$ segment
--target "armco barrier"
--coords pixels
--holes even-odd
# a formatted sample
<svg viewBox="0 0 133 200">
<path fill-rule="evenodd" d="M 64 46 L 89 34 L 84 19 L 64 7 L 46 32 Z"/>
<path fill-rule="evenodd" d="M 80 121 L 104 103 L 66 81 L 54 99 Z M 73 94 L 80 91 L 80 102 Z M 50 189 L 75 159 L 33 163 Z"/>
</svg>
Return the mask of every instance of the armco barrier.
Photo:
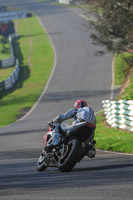
<svg viewBox="0 0 133 200">
<path fill-rule="evenodd" d="M 102 101 L 104 109 L 104 111 L 106 118 L 107 123 L 113 127 L 119 128 L 131 131 L 133 131 L 133 100 L 123 100 L 115 101 L 105 100 L 103 101 Z"/>
<path fill-rule="evenodd" d="M 13 72 L 10 76 L 11 77 L 9 77 L 3 81 L 1 82 L 0 83 L 0 92 L 7 90 L 13 87 L 13 86 L 16 82 L 18 80 L 20 69 L 19 62 L 20 61 L 16 60 L 16 64 L 15 68 Z"/>
<path fill-rule="evenodd" d="M 9 35 L 9 41 L 11 52 L 11 57 L 10 58 L 1 60 L 0 64 L 1 62 L 1 68 L 11 67 L 11 66 L 15 65 L 15 58 L 13 49 L 12 40 L 17 37 L 17 33 L 12 33 L 14 34 Z"/>
<path fill-rule="evenodd" d="M 59 3 L 64 4 L 71 4 L 69 3 L 73 0 L 58 0 Z"/>
<path fill-rule="evenodd" d="M 0 92 L 5 90 L 5 84 L 3 80 L 1 83 L 0 81 Z"/>
</svg>

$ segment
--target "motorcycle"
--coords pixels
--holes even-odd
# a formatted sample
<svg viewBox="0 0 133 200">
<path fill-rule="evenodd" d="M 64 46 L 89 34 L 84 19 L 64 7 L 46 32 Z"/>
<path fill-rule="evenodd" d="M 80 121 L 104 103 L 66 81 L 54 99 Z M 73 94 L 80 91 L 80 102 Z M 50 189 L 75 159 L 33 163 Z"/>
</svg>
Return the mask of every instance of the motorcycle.
<svg viewBox="0 0 133 200">
<path fill-rule="evenodd" d="M 87 144 L 85 142 L 87 139 L 91 138 L 92 134 L 89 127 L 88 122 L 84 121 L 74 125 L 70 125 L 66 123 L 64 123 L 58 124 L 59 128 L 60 137 L 59 144 L 57 145 L 52 148 L 47 148 L 47 144 L 50 144 L 52 141 L 52 132 L 54 131 L 55 127 L 55 123 L 51 122 L 49 124 L 49 130 L 44 137 L 44 148 L 40 155 L 40 156 L 37 162 L 37 169 L 38 171 L 42 171 L 46 169 L 48 167 L 58 167 L 58 169 L 62 172 L 66 172 L 71 171 L 74 166 L 75 166 L 77 162 L 80 162 L 83 158 L 92 148 L 95 143 L 96 143 L 95 140 L 92 141 Z"/>
</svg>

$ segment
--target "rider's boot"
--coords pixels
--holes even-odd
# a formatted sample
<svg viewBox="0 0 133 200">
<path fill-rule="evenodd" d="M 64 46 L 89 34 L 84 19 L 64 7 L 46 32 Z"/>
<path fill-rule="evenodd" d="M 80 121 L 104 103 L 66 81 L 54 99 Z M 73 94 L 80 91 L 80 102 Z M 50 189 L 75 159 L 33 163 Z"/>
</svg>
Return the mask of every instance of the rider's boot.
<svg viewBox="0 0 133 200">
<path fill-rule="evenodd" d="M 96 154 L 95 145 L 96 141 L 94 140 L 90 142 L 89 145 L 90 149 L 86 155 L 90 158 L 94 158 Z"/>
<path fill-rule="evenodd" d="M 89 158 L 94 158 L 96 154 L 95 146 L 93 149 L 89 150 L 89 153 L 88 151 L 87 155 Z"/>
</svg>

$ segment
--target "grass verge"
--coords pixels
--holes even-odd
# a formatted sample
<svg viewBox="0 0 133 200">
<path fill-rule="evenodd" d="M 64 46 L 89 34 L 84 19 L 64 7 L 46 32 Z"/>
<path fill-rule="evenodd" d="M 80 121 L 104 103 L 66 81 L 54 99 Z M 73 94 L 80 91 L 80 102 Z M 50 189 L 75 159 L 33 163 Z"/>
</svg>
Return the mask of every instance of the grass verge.
<svg viewBox="0 0 133 200">
<path fill-rule="evenodd" d="M 0 82 L 4 81 L 4 80 L 10 76 L 14 69 L 14 67 L 9 67 L 11 68 L 7 68 L 3 69 L 5 68 L 1 69 L 0 70 Z"/>
<path fill-rule="evenodd" d="M 115 85 L 122 85 L 122 90 L 118 97 L 117 96 L 117 100 L 124 99 L 133 100 L 133 70 L 132 66 L 133 60 L 133 53 L 125 53 L 122 55 L 123 54 L 118 54 L 115 59 Z"/>
<path fill-rule="evenodd" d="M 129 132 L 130 131 L 125 131 L 121 129 L 113 128 L 106 123 L 105 120 L 104 112 L 102 111 L 97 114 L 97 127 L 96 131 L 95 138 L 97 142 L 96 147 L 97 148 L 104 150 L 108 150 L 112 151 L 128 153 L 133 153 L 133 133 Z M 133 70 L 131 66 L 131 64 L 127 64 L 123 58 L 124 57 L 120 54 L 116 56 L 115 63 L 115 83 L 119 85 L 125 84 L 123 91 L 117 98 L 117 100 L 122 99 L 128 99 L 133 100 Z M 127 60 L 129 61 L 127 62 L 132 63 L 133 55 L 133 54 L 129 53 L 127 53 L 124 55 Z M 127 79 L 127 74 L 129 78 Z M 126 78 L 127 80 L 125 83 Z"/>
<path fill-rule="evenodd" d="M 114 65 L 115 73 L 115 85 L 119 85 L 123 84 L 131 68 L 131 63 L 133 63 L 133 53 L 121 53 L 115 56 L 115 67 Z M 126 61 L 127 59 L 127 63 Z"/>
<path fill-rule="evenodd" d="M 122 92 L 120 96 L 118 96 L 118 99 L 124 99 L 133 100 L 133 70 L 131 70 L 131 75 L 129 81 L 129 86 L 125 88 L 126 89 Z"/>
<path fill-rule="evenodd" d="M 0 94 L 0 127 L 7 125 L 13 122 L 22 115 L 24 111 L 30 109 L 37 100 L 42 92 L 46 84 L 50 74 L 54 61 L 54 53 L 47 35 L 44 31 L 37 18 L 33 16 L 32 18 L 19 19 L 17 23 L 18 31 L 18 35 L 19 35 L 18 39 L 14 39 L 13 44 L 15 48 L 15 53 L 20 62 L 21 67 L 21 71 L 20 75 L 19 80 L 15 86 L 15 87 L 10 90 Z"/>
<path fill-rule="evenodd" d="M 95 140 L 97 141 L 96 146 L 96 148 L 104 150 L 114 151 L 116 152 L 133 153 L 133 134 L 130 132 L 113 128 L 106 124 L 103 111 L 102 111 L 97 114 L 97 127 L 95 133 Z"/>
</svg>

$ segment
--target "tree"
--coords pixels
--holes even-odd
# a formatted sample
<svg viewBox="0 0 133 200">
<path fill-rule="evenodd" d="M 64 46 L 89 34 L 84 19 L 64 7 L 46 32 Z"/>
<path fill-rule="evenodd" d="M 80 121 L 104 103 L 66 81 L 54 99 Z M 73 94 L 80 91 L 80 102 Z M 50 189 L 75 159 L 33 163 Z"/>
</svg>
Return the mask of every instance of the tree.
<svg viewBox="0 0 133 200">
<path fill-rule="evenodd" d="M 127 51 L 129 52 L 133 50 L 133 5 L 132 0 L 96 0 L 96 5 L 102 7 L 102 13 L 98 14 L 97 15 L 97 21 L 92 23 L 96 31 L 96 32 L 91 35 L 92 38 L 94 43 L 100 45 L 105 45 L 108 50 L 113 52 L 114 53 L 124 52 Z"/>
</svg>

